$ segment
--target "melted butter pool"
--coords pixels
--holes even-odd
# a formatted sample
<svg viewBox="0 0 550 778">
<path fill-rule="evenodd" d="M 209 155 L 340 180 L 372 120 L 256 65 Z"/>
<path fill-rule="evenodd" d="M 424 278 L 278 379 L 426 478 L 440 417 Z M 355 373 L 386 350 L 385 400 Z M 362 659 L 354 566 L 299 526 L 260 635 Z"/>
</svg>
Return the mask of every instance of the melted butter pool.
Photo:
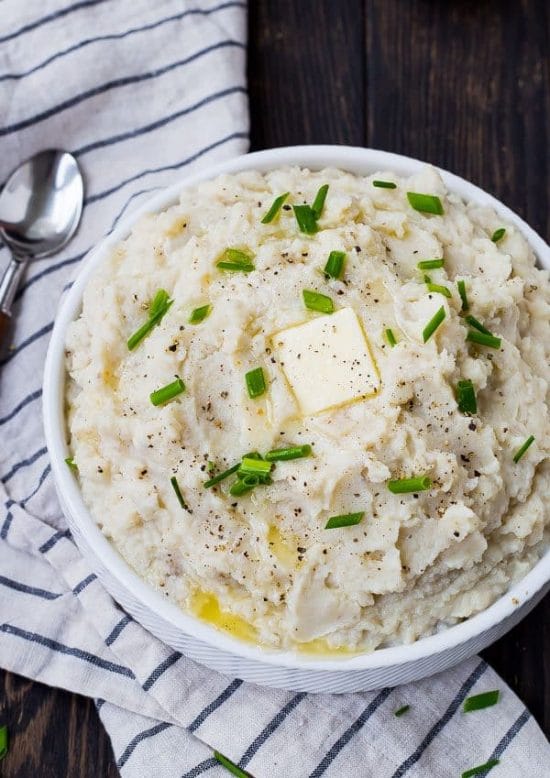
<svg viewBox="0 0 550 778">
<path fill-rule="evenodd" d="M 241 617 L 228 611 L 222 610 L 218 599 L 213 593 L 198 591 L 191 596 L 190 607 L 191 611 L 198 617 L 204 621 L 246 642 L 258 643 L 258 639 L 257 632 L 254 626 Z"/>
</svg>

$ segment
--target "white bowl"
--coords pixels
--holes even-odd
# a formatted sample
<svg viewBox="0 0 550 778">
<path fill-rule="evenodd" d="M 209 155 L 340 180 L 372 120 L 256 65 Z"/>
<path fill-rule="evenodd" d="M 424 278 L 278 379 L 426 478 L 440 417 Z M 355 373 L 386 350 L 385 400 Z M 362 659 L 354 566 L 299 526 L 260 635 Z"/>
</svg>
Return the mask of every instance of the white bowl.
<svg viewBox="0 0 550 778">
<path fill-rule="evenodd" d="M 56 488 L 75 541 L 111 595 L 139 622 L 161 640 L 194 660 L 226 675 L 265 685 L 309 692 L 339 693 L 380 688 L 417 680 L 448 668 L 480 651 L 502 636 L 533 608 L 550 587 L 550 550 L 524 578 L 487 609 L 463 622 L 412 644 L 380 649 L 372 653 L 347 658 L 313 657 L 288 651 L 275 651 L 244 643 L 182 611 L 136 575 L 100 531 L 83 502 L 77 481 L 63 461 L 68 454 L 64 401 L 65 384 L 64 343 L 67 326 L 80 314 L 83 291 L 91 274 L 117 243 L 127 237 L 136 221 L 145 213 L 156 212 L 176 203 L 182 189 L 222 174 L 250 170 L 264 171 L 285 165 L 301 165 L 315 170 L 331 165 L 363 176 L 378 171 L 392 171 L 401 176 L 408 176 L 418 171 L 425 163 L 399 155 L 368 149 L 339 146 L 300 146 L 256 152 L 212 167 L 178 182 L 155 197 L 123 222 L 86 257 L 76 281 L 62 301 L 51 338 L 45 367 L 43 403 L 46 436 Z M 457 176 L 442 171 L 447 187 L 468 201 L 493 207 L 503 220 L 516 226 L 531 245 L 541 265 L 550 268 L 550 248 L 523 220 L 488 194 Z"/>
</svg>

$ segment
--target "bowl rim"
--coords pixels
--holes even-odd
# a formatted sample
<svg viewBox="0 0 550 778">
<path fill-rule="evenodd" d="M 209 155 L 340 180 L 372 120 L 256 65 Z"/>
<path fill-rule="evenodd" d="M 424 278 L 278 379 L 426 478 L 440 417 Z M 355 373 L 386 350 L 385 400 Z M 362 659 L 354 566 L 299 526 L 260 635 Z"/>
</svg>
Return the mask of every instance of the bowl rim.
<svg viewBox="0 0 550 778">
<path fill-rule="evenodd" d="M 262 172 L 285 165 L 296 165 L 315 170 L 335 167 L 360 175 L 387 171 L 408 177 L 429 164 L 411 157 L 369 148 L 329 145 L 304 145 L 275 148 L 247 154 L 210 166 L 181 179 L 155 195 L 119 222 L 109 235 L 101 239 L 82 261 L 75 281 L 60 301 L 45 363 L 42 400 L 46 441 L 50 457 L 53 477 L 67 513 L 85 539 L 87 548 L 117 582 L 135 596 L 141 604 L 172 627 L 212 647 L 240 658 L 291 669 L 339 672 L 358 671 L 406 664 L 453 649 L 486 632 L 508 617 L 529 600 L 550 580 L 550 549 L 528 573 L 486 609 L 462 622 L 411 643 L 377 649 L 373 652 L 346 656 L 316 655 L 287 650 L 282 651 L 244 642 L 212 626 L 170 602 L 136 574 L 102 533 L 84 504 L 77 481 L 64 461 L 68 454 L 64 408 L 65 377 L 65 328 L 80 314 L 83 291 L 91 275 L 116 244 L 127 237 L 135 223 L 144 215 L 157 212 L 177 202 L 182 190 L 224 174 L 258 170 Z M 550 246 L 516 214 L 494 197 L 459 176 L 437 167 L 450 191 L 478 205 L 491 207 L 523 234 L 543 267 L 550 268 Z"/>
</svg>

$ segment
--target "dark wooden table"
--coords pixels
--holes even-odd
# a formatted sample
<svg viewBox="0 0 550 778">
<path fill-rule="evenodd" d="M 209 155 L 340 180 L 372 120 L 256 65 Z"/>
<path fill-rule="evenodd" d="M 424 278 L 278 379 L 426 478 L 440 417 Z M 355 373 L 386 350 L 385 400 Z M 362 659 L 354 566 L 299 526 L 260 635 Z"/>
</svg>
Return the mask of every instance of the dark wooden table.
<svg viewBox="0 0 550 778">
<path fill-rule="evenodd" d="M 505 202 L 548 239 L 550 159 L 550 4 L 543 0 L 250 0 L 249 29 L 249 69 L 252 149 L 303 143 L 335 143 L 374 147 L 418 157 L 470 179 Z M 3 673 L 1 704 L 12 735 L 11 752 L 0 768 L 4 778 L 113 778 L 117 775 L 108 741 L 90 701 Z M 546 599 L 514 630 L 485 652 L 486 658 L 526 703 L 548 735 L 550 731 L 550 598 Z"/>
</svg>

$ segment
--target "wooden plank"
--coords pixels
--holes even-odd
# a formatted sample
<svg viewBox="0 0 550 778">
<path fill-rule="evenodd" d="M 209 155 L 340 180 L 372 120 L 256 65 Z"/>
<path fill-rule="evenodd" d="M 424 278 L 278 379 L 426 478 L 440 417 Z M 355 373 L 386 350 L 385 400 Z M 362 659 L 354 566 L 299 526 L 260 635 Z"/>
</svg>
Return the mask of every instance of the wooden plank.
<svg viewBox="0 0 550 778">
<path fill-rule="evenodd" d="M 544 0 L 529 0 L 504 4 L 497 0 L 434 3 L 426 0 L 365 0 L 367 141 L 370 146 L 420 158 L 464 176 L 501 199 L 547 238 L 550 232 L 548 182 L 550 163 L 547 146 L 550 135 L 550 5 Z M 522 699 L 545 730 L 550 735 L 550 598 L 546 598 L 527 619 L 487 651 L 484 655 Z"/>
<path fill-rule="evenodd" d="M 119 774 L 115 766 L 109 739 L 100 723 L 93 701 L 58 689 L 53 689 L 6 672 L 0 671 L 0 723 L 8 725 L 10 740 L 10 749 L 0 768 L 1 778 L 60 778 L 64 776 L 71 778 L 117 778 Z"/>
<path fill-rule="evenodd" d="M 279 0 L 275 2 L 253 2 L 249 4 L 249 55 L 248 70 L 251 113 L 251 146 L 253 150 L 277 146 L 310 143 L 344 143 L 363 146 L 365 136 L 364 113 L 364 71 L 363 0 L 339 2 L 332 0 L 306 0 L 300 3 L 293 0 Z"/>
<path fill-rule="evenodd" d="M 428 2 L 424 0 L 365 0 L 366 48 L 367 135 L 369 145 L 417 157 L 458 173 L 494 194 L 527 219 L 536 230 L 548 235 L 549 198 L 547 182 L 550 168 L 547 145 L 550 134 L 550 68 L 549 45 L 550 5 L 544 0 L 527 0 L 503 5 L 499 0 L 483 2 Z"/>
</svg>

